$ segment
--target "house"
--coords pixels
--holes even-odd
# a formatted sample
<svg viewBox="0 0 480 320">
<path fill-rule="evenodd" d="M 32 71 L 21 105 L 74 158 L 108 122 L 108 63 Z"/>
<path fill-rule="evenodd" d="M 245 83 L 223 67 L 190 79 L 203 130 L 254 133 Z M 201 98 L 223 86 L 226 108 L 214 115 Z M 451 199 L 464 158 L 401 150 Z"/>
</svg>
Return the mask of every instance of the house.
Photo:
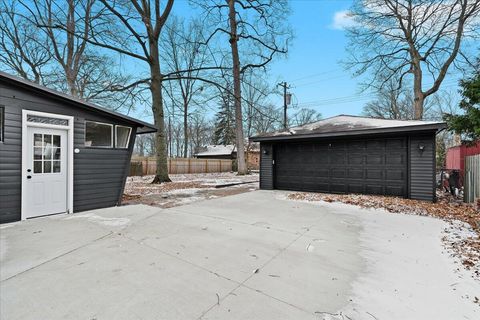
<svg viewBox="0 0 480 320">
<path fill-rule="evenodd" d="M 282 131 L 251 137 L 252 141 L 261 142 L 260 177 L 260 189 L 271 189 L 294 190 L 333 193 L 353 193 L 386 195 L 431 201 L 435 201 L 435 136 L 438 131 L 446 128 L 446 124 L 441 122 L 388 120 L 345 115 L 341 115 Z"/>
<path fill-rule="evenodd" d="M 236 159 L 237 155 L 235 145 L 208 145 L 198 149 L 198 152 L 194 154 L 194 158 L 205 159 Z"/>
<path fill-rule="evenodd" d="M 128 170 L 136 134 L 156 132 L 156 128 L 149 124 L 100 107 L 16 77 L 0 72 L 0 162 L 0 223 L 59 213 L 70 213 L 112 206 L 120 203 Z"/>
<path fill-rule="evenodd" d="M 233 160 L 237 158 L 237 154 L 235 145 L 208 145 L 198 149 L 198 152 L 194 154 L 194 158 L 205 159 L 231 159 Z M 245 143 L 245 155 L 248 169 L 254 170 L 258 170 L 259 168 L 260 152 L 258 143 Z"/>
</svg>

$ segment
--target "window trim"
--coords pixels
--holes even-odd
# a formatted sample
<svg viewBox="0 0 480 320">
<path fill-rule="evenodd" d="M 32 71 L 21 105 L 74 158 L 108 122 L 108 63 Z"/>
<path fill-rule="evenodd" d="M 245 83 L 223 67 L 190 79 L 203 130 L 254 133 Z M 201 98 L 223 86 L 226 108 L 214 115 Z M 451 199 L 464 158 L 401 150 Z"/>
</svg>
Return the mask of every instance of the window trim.
<svg viewBox="0 0 480 320">
<path fill-rule="evenodd" d="M 115 125 L 115 148 L 122 149 L 128 149 L 129 147 L 130 140 L 132 132 L 132 127 L 130 127 L 122 125 Z M 127 142 L 125 147 L 119 147 L 118 144 L 118 135 L 117 128 L 119 128 L 120 127 L 129 129 L 129 132 Z"/>
<path fill-rule="evenodd" d="M 114 147 L 114 125 L 112 124 L 101 122 L 97 121 L 85 120 L 84 127 L 84 147 L 89 148 L 96 148 L 109 149 L 113 149 Z M 111 135 L 111 142 L 110 146 L 90 146 L 86 145 L 86 138 L 87 130 L 86 125 L 87 127 L 87 122 L 110 126 L 111 130 L 110 129 Z"/>
<path fill-rule="evenodd" d="M 3 143 L 5 139 L 5 106 L 1 105 L 0 106 L 0 143 Z"/>
</svg>

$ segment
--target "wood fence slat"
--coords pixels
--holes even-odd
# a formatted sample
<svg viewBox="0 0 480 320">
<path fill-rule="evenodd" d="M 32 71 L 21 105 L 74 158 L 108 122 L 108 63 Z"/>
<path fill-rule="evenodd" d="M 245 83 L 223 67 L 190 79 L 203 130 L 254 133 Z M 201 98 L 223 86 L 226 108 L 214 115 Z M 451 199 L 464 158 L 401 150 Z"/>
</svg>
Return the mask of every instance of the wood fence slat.
<svg viewBox="0 0 480 320">
<path fill-rule="evenodd" d="M 480 155 L 475 155 L 471 156 L 465 156 L 465 176 L 464 201 L 468 203 L 472 203 L 473 202 L 480 197 Z"/>
</svg>

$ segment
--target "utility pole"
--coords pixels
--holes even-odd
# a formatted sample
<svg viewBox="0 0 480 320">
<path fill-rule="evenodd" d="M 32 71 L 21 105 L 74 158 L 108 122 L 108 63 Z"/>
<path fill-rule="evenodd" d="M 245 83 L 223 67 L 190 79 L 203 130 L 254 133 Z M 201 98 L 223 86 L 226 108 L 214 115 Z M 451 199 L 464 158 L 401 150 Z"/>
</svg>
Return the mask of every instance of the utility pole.
<svg viewBox="0 0 480 320">
<path fill-rule="evenodd" d="M 290 101 L 286 100 L 290 97 L 289 96 L 287 93 L 287 89 L 291 88 L 288 86 L 287 82 L 282 82 L 277 85 L 280 86 L 283 88 L 284 106 L 283 105 L 284 110 L 284 129 L 286 130 L 288 126 L 287 123 L 287 105 L 290 104 Z"/>
</svg>

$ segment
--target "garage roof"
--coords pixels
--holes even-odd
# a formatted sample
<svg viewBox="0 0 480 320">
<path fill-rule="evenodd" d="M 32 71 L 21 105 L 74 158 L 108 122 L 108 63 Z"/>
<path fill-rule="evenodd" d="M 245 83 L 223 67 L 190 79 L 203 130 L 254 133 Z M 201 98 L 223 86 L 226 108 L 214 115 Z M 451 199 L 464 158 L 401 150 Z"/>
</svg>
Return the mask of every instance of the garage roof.
<svg viewBox="0 0 480 320">
<path fill-rule="evenodd" d="M 285 140 L 326 137 L 345 136 L 360 135 L 382 133 L 393 133 L 419 131 L 437 131 L 446 128 L 446 123 L 433 121 L 407 120 L 399 120 L 383 119 L 366 117 L 347 115 L 338 115 L 301 126 L 293 127 L 287 130 L 273 132 L 260 135 L 250 138 L 253 141 L 262 141 Z"/>
<path fill-rule="evenodd" d="M 157 128 L 153 125 L 143 121 L 115 112 L 78 98 L 57 91 L 35 83 L 9 74 L 4 72 L 0 71 L 0 81 L 15 85 L 34 92 L 37 92 L 44 95 L 66 101 L 78 107 L 87 109 L 125 121 L 135 124 L 138 127 L 137 134 L 157 132 Z"/>
</svg>

